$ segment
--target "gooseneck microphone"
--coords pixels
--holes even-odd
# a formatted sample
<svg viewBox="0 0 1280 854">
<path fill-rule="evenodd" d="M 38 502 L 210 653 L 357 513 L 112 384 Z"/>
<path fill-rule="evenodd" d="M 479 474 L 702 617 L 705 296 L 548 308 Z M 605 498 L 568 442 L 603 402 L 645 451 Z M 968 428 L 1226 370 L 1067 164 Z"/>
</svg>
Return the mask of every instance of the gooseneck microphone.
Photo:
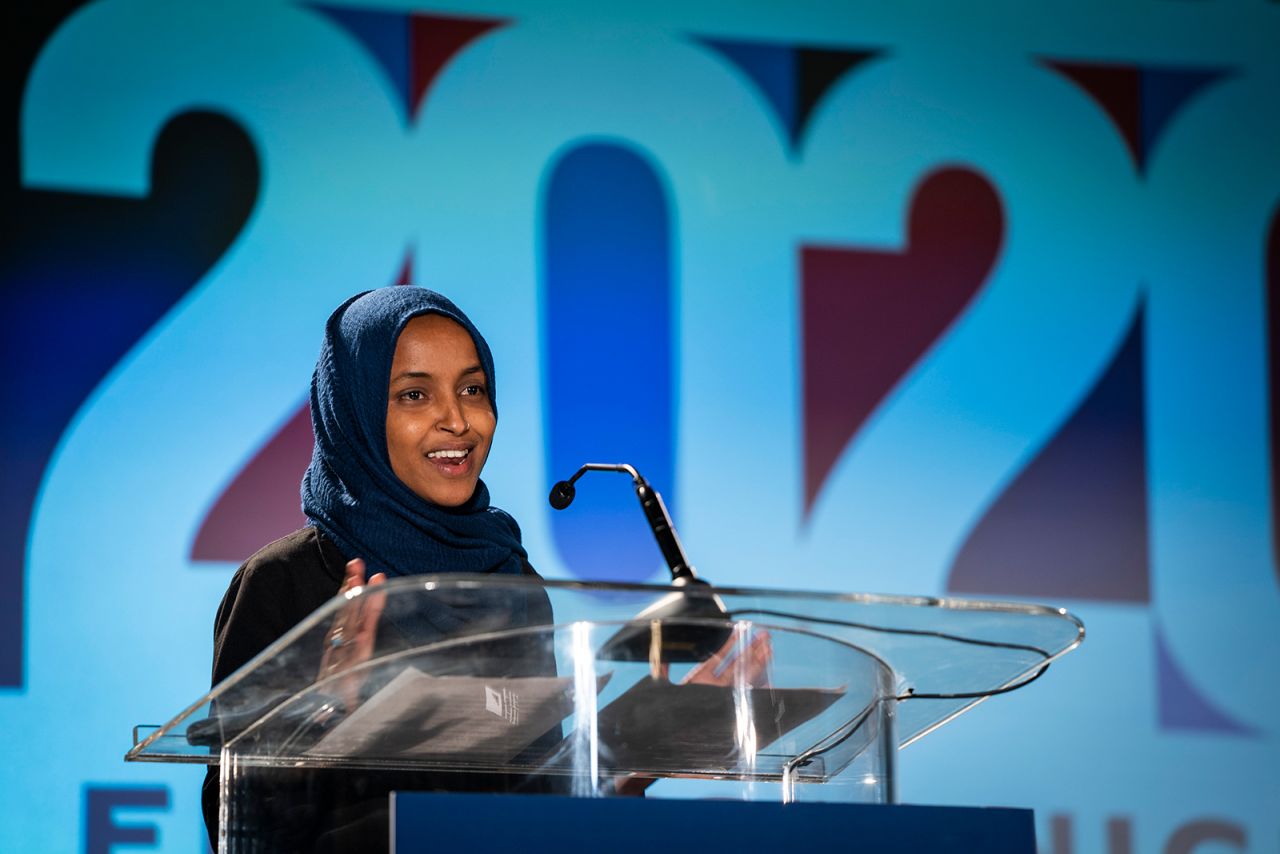
<svg viewBox="0 0 1280 854">
<path fill-rule="evenodd" d="M 661 660 L 667 662 L 694 662 L 704 660 L 717 652 L 729 638 L 732 630 L 724 604 L 696 574 L 686 555 L 660 494 L 629 464 L 584 464 L 569 480 L 557 482 L 550 491 L 549 502 L 555 510 L 564 510 L 571 504 L 576 494 L 574 483 L 588 471 L 620 472 L 630 475 L 646 519 L 671 573 L 672 585 L 685 589 L 670 593 L 643 610 L 603 645 L 595 654 L 602 659 L 641 661 L 652 658 L 653 650 L 652 632 L 654 624 L 665 624 L 659 643 Z"/>
<path fill-rule="evenodd" d="M 584 465 L 568 480 L 557 482 L 550 491 L 549 503 L 556 510 L 566 509 L 576 496 L 575 482 L 588 471 L 605 471 L 625 473 L 631 475 L 637 496 L 652 533 L 670 570 L 673 582 L 682 583 L 699 581 L 683 549 L 670 516 L 660 495 L 635 468 L 628 464 L 609 464 L 589 463 Z"/>
</svg>

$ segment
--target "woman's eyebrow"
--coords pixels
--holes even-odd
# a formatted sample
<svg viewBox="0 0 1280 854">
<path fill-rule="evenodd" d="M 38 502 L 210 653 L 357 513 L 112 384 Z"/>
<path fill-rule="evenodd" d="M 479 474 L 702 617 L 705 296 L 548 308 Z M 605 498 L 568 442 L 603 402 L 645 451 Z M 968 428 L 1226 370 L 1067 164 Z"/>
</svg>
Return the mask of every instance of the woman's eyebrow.
<svg viewBox="0 0 1280 854">
<path fill-rule="evenodd" d="M 434 377 L 431 373 L 423 371 L 405 371 L 391 378 L 391 382 L 395 382 L 404 379 L 430 379 Z M 459 376 L 468 376 L 479 373 L 483 376 L 483 368 L 479 365 L 475 365 L 464 369 Z"/>
</svg>

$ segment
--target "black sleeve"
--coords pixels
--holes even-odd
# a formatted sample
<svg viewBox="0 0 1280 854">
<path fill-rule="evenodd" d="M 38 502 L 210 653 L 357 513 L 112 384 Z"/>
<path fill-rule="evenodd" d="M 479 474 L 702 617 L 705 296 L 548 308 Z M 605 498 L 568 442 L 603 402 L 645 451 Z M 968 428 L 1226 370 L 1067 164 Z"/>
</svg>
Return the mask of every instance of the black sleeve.
<svg viewBox="0 0 1280 854">
<path fill-rule="evenodd" d="M 269 547 L 253 557 L 236 571 L 217 611 L 214 627 L 214 650 L 211 685 L 216 685 L 234 673 L 335 594 L 340 585 L 327 575 L 318 556 L 312 559 L 311 550 L 305 547 L 286 550 Z M 210 765 L 202 789 L 202 809 L 213 849 L 217 849 L 219 790 L 219 766 Z"/>
<path fill-rule="evenodd" d="M 260 567 L 246 564 L 236 572 L 218 609 L 214 626 L 214 650 L 211 685 L 216 685 L 232 674 L 282 635 L 299 621 L 285 612 L 286 592 L 279 573 L 264 571 Z"/>
<path fill-rule="evenodd" d="M 218 608 L 214 625 L 214 649 L 211 684 L 215 686 L 240 668 L 291 627 L 282 609 L 281 591 L 276 588 L 280 579 L 269 572 L 260 572 L 252 559 L 237 570 Z M 219 765 L 210 765 L 202 789 L 202 809 L 212 849 L 217 850 L 219 794 Z"/>
</svg>

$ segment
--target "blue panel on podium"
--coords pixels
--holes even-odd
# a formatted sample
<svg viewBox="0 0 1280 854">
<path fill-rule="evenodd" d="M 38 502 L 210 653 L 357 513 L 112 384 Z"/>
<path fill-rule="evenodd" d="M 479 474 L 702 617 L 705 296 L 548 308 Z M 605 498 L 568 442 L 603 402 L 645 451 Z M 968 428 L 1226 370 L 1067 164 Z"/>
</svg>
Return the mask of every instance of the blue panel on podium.
<svg viewBox="0 0 1280 854">
<path fill-rule="evenodd" d="M 759 851 L 790 850 L 799 844 L 814 850 L 981 852 L 988 854 L 1035 854 L 1033 811 L 1022 809 L 915 806 L 898 805 L 790 804 L 759 802 L 617 798 L 589 799 L 546 796 L 475 795 L 396 792 L 392 795 L 393 853 L 438 850 L 442 845 L 475 854 L 508 854 L 512 851 L 589 852 L 607 850 L 612 854 L 653 854 L 654 850 Z"/>
</svg>

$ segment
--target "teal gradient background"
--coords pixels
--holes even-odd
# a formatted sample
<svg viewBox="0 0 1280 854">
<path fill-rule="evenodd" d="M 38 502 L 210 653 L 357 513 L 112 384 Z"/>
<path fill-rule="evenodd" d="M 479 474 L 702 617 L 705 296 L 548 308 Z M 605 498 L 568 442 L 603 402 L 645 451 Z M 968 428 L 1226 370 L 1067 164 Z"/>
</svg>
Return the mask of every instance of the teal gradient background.
<svg viewBox="0 0 1280 854">
<path fill-rule="evenodd" d="M 1275 543 L 1274 305 L 1280 298 L 1280 3 L 1238 2 L 592 4 L 569 2 L 212 3 L 106 0 L 29 30 L 30 61 L 15 88 L 16 177 L 0 285 L 11 308 L 5 346 L 6 462 L 12 474 L 0 511 L 11 576 L 0 720 L 7 735 L 0 795 L 0 851 L 81 851 L 101 840 L 86 808 L 92 791 L 148 787 L 167 796 L 117 808 L 114 821 L 154 827 L 154 849 L 188 853 L 203 846 L 196 769 L 122 763 L 133 724 L 163 722 L 207 689 L 213 613 L 241 554 L 194 548 L 215 507 L 300 411 L 327 314 L 353 292 L 408 279 L 446 292 L 485 330 L 501 377 L 501 421 L 485 477 L 496 502 L 520 520 L 532 562 L 545 576 L 662 579 L 660 559 L 607 483 L 582 481 L 600 502 L 553 522 L 545 492 L 577 449 L 631 448 L 676 510 L 683 542 L 704 577 L 730 585 L 1046 600 L 1082 617 L 1090 637 L 1034 687 L 990 701 L 900 754 L 903 802 L 1034 807 L 1043 852 L 1274 851 L 1280 837 L 1279 579 Z M 944 168 L 977 174 L 999 198 L 999 247 L 976 287 L 939 332 L 912 323 L 955 267 L 910 238 L 917 189 Z M 633 153 L 660 199 L 638 224 L 660 236 L 602 257 L 575 256 L 584 224 L 551 219 L 550 177 L 585 146 Z M 808 382 L 806 286 L 801 258 L 805 247 L 833 247 L 852 260 L 881 256 L 908 289 L 901 326 L 851 314 L 847 334 L 827 343 L 847 381 Z M 600 287 L 599 323 L 624 340 L 661 340 L 661 371 L 648 377 L 620 346 L 595 360 L 547 336 L 582 287 Z M 430 76 L 358 36 L 357 18 L 392 32 L 420 15 L 428 42 L 453 18 L 480 22 Z M 836 418 L 856 385 L 875 405 L 847 431 L 810 504 L 804 472 L 818 418 Z M 626 420 L 596 419 L 581 439 L 557 412 L 584 412 L 623 381 L 636 386 L 660 440 Z M 801 51 L 859 55 L 802 109 Z M 1106 101 L 1060 66 L 1107 68 L 1121 100 Z M 876 367 L 876 344 L 918 336 L 915 355 L 895 369 Z M 626 262 L 627 299 L 580 276 Z M 607 552 L 601 529 L 629 547 L 616 566 L 586 566 L 576 555 Z M 1206 81 L 1164 106 L 1157 84 L 1174 72 Z M 959 209 L 942 228 L 963 249 L 974 225 Z M 1122 559 L 1103 533 L 1120 531 L 1141 547 Z M 604 179 L 580 190 L 584 206 L 609 197 Z M 281 463 L 282 495 L 296 497 L 296 477 Z"/>
</svg>

